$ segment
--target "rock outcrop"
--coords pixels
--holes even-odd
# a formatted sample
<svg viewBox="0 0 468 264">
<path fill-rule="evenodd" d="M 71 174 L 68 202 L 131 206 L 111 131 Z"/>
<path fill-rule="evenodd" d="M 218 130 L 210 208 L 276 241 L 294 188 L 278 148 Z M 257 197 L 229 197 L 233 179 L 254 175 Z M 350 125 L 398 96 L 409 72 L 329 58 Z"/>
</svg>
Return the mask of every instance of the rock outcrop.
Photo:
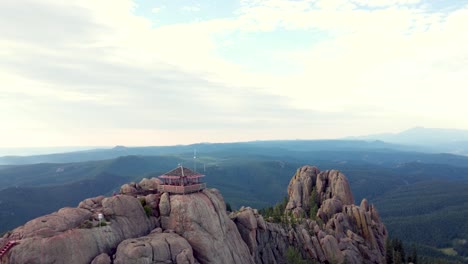
<svg viewBox="0 0 468 264">
<path fill-rule="evenodd" d="M 21 237 L 20 243 L 12 248 L 0 259 L 0 263 L 90 263 L 94 264 L 127 263 L 182 263 L 186 264 L 207 263 L 286 263 L 286 255 L 289 247 L 295 247 L 303 257 L 321 263 L 385 263 L 384 244 L 387 234 L 375 208 L 364 199 L 359 206 L 355 205 L 347 179 L 341 172 L 333 170 L 321 172 L 317 167 L 305 166 L 300 168 L 291 180 L 288 189 L 289 198 L 280 221 L 275 223 L 261 215 L 256 209 L 246 207 L 227 215 L 223 196 L 215 189 L 206 189 L 196 193 L 181 195 L 157 192 L 157 186 L 161 183 L 156 178 L 144 179 L 140 182 L 122 185 L 121 194 L 110 197 L 99 196 L 82 201 L 77 208 L 64 208 L 54 213 L 34 219 L 6 234 L 3 239 L 15 236 Z M 100 219 L 100 213 L 105 219 Z"/>
<path fill-rule="evenodd" d="M 168 230 L 173 230 L 178 234 L 187 240 L 192 247 L 196 258 L 201 263 L 253 263 L 253 259 L 246 244 L 242 239 L 236 226 L 226 214 L 226 209 L 224 200 L 219 192 L 214 189 L 206 189 L 201 192 L 195 193 L 188 195 L 168 195 L 164 194 L 160 202 L 161 214 L 161 224 L 163 229 Z"/>
<path fill-rule="evenodd" d="M 255 263 L 285 263 L 284 258 L 286 251 L 290 244 L 289 242 L 287 229 L 283 226 L 278 224 L 267 222 L 264 220 L 262 215 L 258 214 L 257 210 L 248 207 L 246 208 L 242 208 L 237 212 L 233 212 L 230 216 L 236 224 L 242 238 L 248 246 Z"/>
<path fill-rule="evenodd" d="M 304 258 L 314 260 L 320 263 L 385 263 L 385 252 L 384 245 L 387 235 L 385 227 L 381 221 L 375 208 L 364 199 L 359 206 L 354 205 L 354 200 L 346 177 L 340 172 L 335 170 L 320 172 L 316 167 L 304 166 L 298 170 L 290 182 L 288 189 L 289 200 L 286 206 L 282 223 L 266 223 L 261 215 L 251 208 L 243 208 L 238 212 L 232 213 L 231 217 L 237 225 L 243 239 L 249 247 L 256 263 L 286 263 L 286 251 L 288 247 L 293 247 L 299 250 Z M 318 212 L 311 217 L 307 217 L 316 205 Z"/>
<path fill-rule="evenodd" d="M 102 253 L 110 254 L 123 240 L 148 234 L 151 230 L 158 226 L 157 218 L 147 216 L 139 200 L 130 196 L 119 195 L 107 198 L 99 197 L 83 201 L 78 208 L 64 208 L 55 213 L 37 218 L 12 231 L 10 235 L 18 235 L 22 238 L 20 243 L 9 251 L 7 256 L 3 258 L 0 263 L 89 263 Z M 105 226 L 98 226 L 97 215 L 101 212 L 106 220 Z"/>
<path fill-rule="evenodd" d="M 333 170 L 321 172 L 318 168 L 310 166 L 305 166 L 300 168 L 290 181 L 288 188 L 289 201 L 286 208 L 286 212 L 292 212 L 297 217 L 308 212 L 311 208 L 311 202 L 319 205 L 328 199 L 334 198 L 336 200 L 341 201 L 343 205 L 354 204 L 354 199 L 347 179 L 344 174 L 336 170 Z M 316 197 L 310 198 L 315 188 Z"/>
<path fill-rule="evenodd" d="M 154 177 L 150 179 L 146 178 L 144 178 L 138 183 L 133 182 L 126 184 L 122 185 L 120 189 L 120 194 L 130 194 L 141 193 L 146 191 L 150 191 L 157 190 L 158 186 L 163 183 L 157 178 Z"/>
<path fill-rule="evenodd" d="M 115 257 L 114 263 L 119 264 L 167 263 L 190 264 L 194 264 L 195 262 L 191 245 L 182 237 L 174 233 L 161 233 L 163 229 L 155 229 L 155 230 L 146 236 L 138 238 L 126 240 L 119 244 Z"/>
</svg>

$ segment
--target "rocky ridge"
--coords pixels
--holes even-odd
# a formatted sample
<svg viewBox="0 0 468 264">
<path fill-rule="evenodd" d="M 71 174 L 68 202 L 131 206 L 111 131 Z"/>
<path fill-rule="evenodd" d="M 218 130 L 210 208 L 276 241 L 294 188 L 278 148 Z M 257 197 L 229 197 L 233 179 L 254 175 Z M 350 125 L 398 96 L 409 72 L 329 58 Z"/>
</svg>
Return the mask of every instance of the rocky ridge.
<svg viewBox="0 0 468 264">
<path fill-rule="evenodd" d="M 297 248 L 304 259 L 312 259 L 321 263 L 385 263 L 384 243 L 387 234 L 375 208 L 364 199 L 359 206 L 355 205 L 346 177 L 337 170 L 320 172 L 316 167 L 305 166 L 297 170 L 288 187 L 289 199 L 284 212 L 284 222 L 274 223 L 260 215 L 257 210 L 247 207 L 227 215 L 224 199 L 217 189 L 206 189 L 201 192 L 183 195 L 153 193 L 161 181 L 155 178 L 144 179 L 139 183 L 132 183 L 122 186 L 120 195 L 109 197 L 97 197 L 84 200 L 77 208 L 64 208 L 56 212 L 33 220 L 5 234 L 3 241 L 11 236 L 21 236 L 21 241 L 0 259 L 0 263 L 90 263 L 97 264 L 122 263 L 286 263 L 286 253 L 289 247 Z M 103 224 L 99 225 L 99 213 L 104 216 Z"/>
<path fill-rule="evenodd" d="M 274 223 L 266 222 L 263 217 L 254 209 L 247 207 L 231 215 L 254 258 L 255 263 L 286 263 L 286 252 L 289 246 L 298 249 L 304 259 L 314 260 L 320 263 L 385 263 L 385 241 L 387 237 L 387 232 L 374 206 L 369 204 L 365 199 L 361 202 L 360 206 L 356 206 L 346 178 L 341 172 L 335 170 L 320 172 L 318 168 L 309 166 L 301 167 L 291 180 L 288 189 L 289 199 L 285 209 L 285 216 L 286 220 L 281 223 Z M 314 206 L 313 204 L 317 205 L 318 211 L 312 218 L 306 216 Z"/>
</svg>

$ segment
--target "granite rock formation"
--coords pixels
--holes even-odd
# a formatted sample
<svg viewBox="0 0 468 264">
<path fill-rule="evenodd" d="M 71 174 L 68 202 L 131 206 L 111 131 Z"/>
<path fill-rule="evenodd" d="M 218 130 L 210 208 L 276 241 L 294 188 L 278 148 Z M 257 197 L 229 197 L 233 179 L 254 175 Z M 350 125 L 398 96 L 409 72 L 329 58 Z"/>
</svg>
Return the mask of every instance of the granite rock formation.
<svg viewBox="0 0 468 264">
<path fill-rule="evenodd" d="M 303 258 L 313 260 L 322 263 L 385 263 L 385 241 L 387 237 L 387 232 L 374 206 L 368 204 L 367 199 L 362 201 L 360 206 L 355 205 L 347 179 L 341 172 L 333 170 L 321 172 L 315 167 L 305 166 L 300 168 L 291 180 L 288 189 L 289 199 L 284 214 L 285 220 L 280 223 L 273 223 L 265 222 L 263 218 L 255 209 L 243 208 L 238 212 L 231 214 L 231 218 L 237 225 L 242 237 L 248 246 L 256 263 L 286 263 L 285 255 L 288 247 L 293 247 L 299 250 Z M 315 204 L 319 210 L 315 216 L 307 217 Z"/>
<path fill-rule="evenodd" d="M 111 254 L 120 242 L 128 238 L 143 236 L 159 225 L 157 217 L 147 217 L 139 200 L 130 196 L 120 195 L 107 198 L 99 197 L 83 201 L 78 208 L 64 208 L 54 213 L 34 219 L 24 225 L 13 230 L 10 235 L 18 234 L 22 239 L 20 243 L 14 247 L 1 259 L 1 263 L 90 263 L 94 258 L 102 253 Z M 105 226 L 99 226 L 98 213 L 102 213 L 105 218 Z"/>
<path fill-rule="evenodd" d="M 166 200 L 163 195 L 160 204 L 160 208 L 164 208 L 161 212 L 161 225 L 164 230 L 173 230 L 188 241 L 192 246 L 195 256 L 200 263 L 254 263 L 248 248 L 242 239 L 236 226 L 227 215 L 224 199 L 216 189 L 206 189 L 201 192 L 195 193 L 188 195 L 168 195 Z"/>
<path fill-rule="evenodd" d="M 193 255 L 193 251 L 191 245 L 182 237 L 174 233 L 162 233 L 162 229 L 158 228 L 153 231 L 149 235 L 133 239 L 128 239 L 120 243 L 116 251 L 114 263 L 117 264 L 128 264 L 151 263 L 168 263 L 191 264 L 195 264 L 195 259 Z"/>
</svg>

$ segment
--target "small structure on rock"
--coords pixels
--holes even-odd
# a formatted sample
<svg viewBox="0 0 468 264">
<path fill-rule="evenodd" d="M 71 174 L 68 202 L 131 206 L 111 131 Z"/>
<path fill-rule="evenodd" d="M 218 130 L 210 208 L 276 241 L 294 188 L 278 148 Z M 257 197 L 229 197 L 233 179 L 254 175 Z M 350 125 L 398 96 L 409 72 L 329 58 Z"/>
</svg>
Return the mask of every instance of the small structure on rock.
<svg viewBox="0 0 468 264">
<path fill-rule="evenodd" d="M 176 168 L 158 177 L 164 182 L 158 186 L 158 192 L 165 192 L 177 194 L 186 194 L 200 191 L 206 188 L 206 183 L 201 182 L 201 177 L 204 177 L 205 175 L 195 172 L 191 170 L 180 165 Z"/>
</svg>

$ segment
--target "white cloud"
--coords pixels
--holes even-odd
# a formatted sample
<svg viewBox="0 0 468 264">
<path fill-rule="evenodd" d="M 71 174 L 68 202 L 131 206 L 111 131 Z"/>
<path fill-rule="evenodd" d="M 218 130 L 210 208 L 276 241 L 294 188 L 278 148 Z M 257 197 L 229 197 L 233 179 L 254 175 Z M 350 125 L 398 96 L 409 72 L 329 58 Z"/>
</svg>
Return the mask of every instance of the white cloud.
<svg viewBox="0 0 468 264">
<path fill-rule="evenodd" d="M 197 141 L 223 141 L 252 139 L 329 137 L 371 133 L 374 129 L 394 131 L 416 125 L 468 128 L 464 100 L 467 96 L 468 56 L 468 34 L 461 29 L 468 28 L 468 7 L 436 13 L 424 8 L 424 1 L 347 1 L 343 0 L 303 1 L 270 0 L 260 1 L 242 1 L 236 16 L 155 27 L 151 20 L 135 15 L 134 1 L 66 1 L 45 0 L 40 2 L 1 1 L 0 6 L 0 28 L 4 33 L 0 38 L 0 117 L 12 130 L 0 132 L 0 138 L 15 138 L 15 131 L 26 127 L 38 130 L 38 142 L 51 145 L 73 145 L 72 139 L 89 133 L 90 128 L 96 129 L 96 138 L 104 139 L 102 131 L 117 136 L 109 138 L 109 143 L 140 144 L 135 141 L 125 141 L 125 135 L 133 133 L 141 138 L 162 137 L 161 142 L 187 143 Z M 235 49 L 239 37 L 246 35 L 254 37 L 260 32 L 273 34 L 289 30 L 301 31 L 307 34 L 320 31 L 320 37 L 308 47 L 295 50 L 271 50 L 267 51 L 276 62 L 299 66 L 300 71 L 290 75 L 276 75 L 249 70 L 253 66 L 229 61 L 219 55 L 219 47 L 228 40 Z M 59 137 L 57 132 L 46 141 L 49 124 L 57 131 L 72 135 Z M 34 5 L 34 12 L 22 17 L 23 5 Z M 89 137 L 85 144 L 102 145 L 98 142 Z M 23 106 L 12 114 L 11 108 L 19 104 Z M 251 49 L 270 49 L 266 46 Z M 191 7 L 185 11 L 199 11 Z M 339 129 L 344 124 L 348 129 Z"/>
<path fill-rule="evenodd" d="M 389 6 L 398 5 L 410 5 L 417 4 L 421 2 L 421 0 L 354 0 L 351 2 L 361 5 L 375 7 Z"/>
</svg>

